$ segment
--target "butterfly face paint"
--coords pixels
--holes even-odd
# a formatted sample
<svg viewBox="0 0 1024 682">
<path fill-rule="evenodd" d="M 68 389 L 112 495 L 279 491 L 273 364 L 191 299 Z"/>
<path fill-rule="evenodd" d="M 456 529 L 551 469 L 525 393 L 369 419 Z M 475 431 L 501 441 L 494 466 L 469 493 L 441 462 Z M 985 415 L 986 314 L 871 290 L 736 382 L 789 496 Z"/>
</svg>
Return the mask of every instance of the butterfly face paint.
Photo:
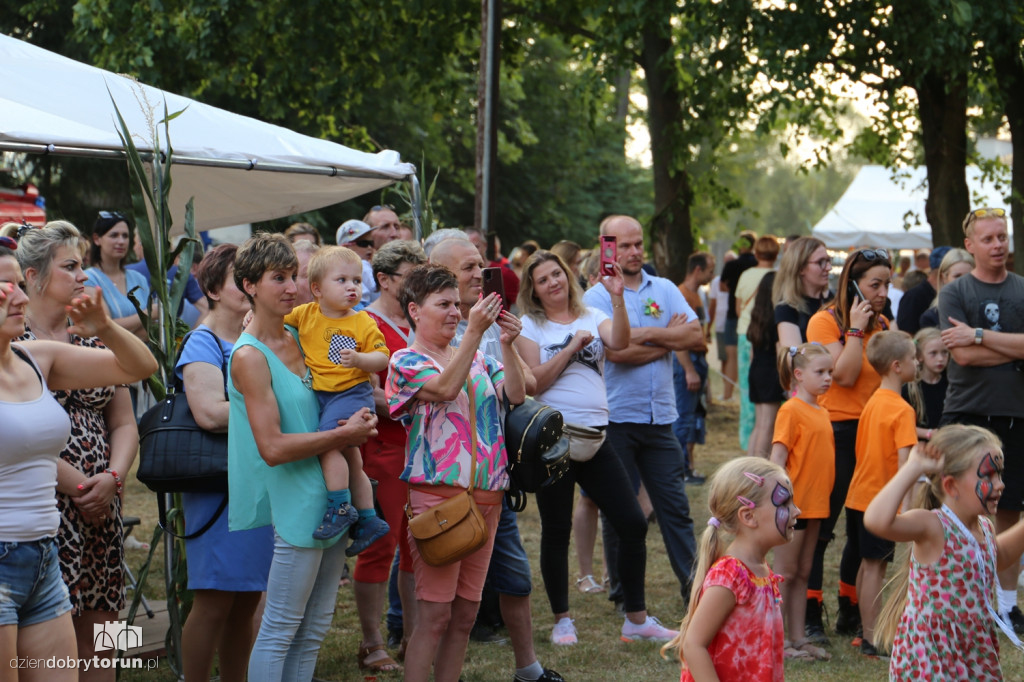
<svg viewBox="0 0 1024 682">
<path fill-rule="evenodd" d="M 792 493 L 780 483 L 776 483 L 771 496 L 771 502 L 776 508 L 775 520 L 777 529 L 784 538 L 788 538 L 787 532 L 790 524 L 790 508 L 789 504 L 792 498 Z"/>
<path fill-rule="evenodd" d="M 988 513 L 989 504 L 998 500 L 998 496 L 995 491 L 995 485 L 996 477 L 1001 478 L 1002 466 L 1002 457 L 993 457 L 993 453 L 986 453 L 979 463 L 977 470 L 976 494 L 981 503 L 984 513 Z"/>
</svg>

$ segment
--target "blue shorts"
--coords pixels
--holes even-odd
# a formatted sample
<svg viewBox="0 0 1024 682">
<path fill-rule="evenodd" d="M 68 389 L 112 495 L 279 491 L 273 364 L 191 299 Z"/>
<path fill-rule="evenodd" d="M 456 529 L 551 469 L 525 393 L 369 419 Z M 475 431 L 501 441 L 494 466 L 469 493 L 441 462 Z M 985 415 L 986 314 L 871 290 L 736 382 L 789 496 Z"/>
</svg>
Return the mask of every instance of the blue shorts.
<svg viewBox="0 0 1024 682">
<path fill-rule="evenodd" d="M 0 542 L 0 626 L 9 625 L 25 627 L 55 619 L 72 610 L 67 588 L 63 581 L 58 561 L 57 543 L 55 538 L 45 538 L 37 541 L 19 542 Z"/>
<path fill-rule="evenodd" d="M 340 392 L 316 391 L 320 406 L 320 418 L 319 431 L 326 431 L 332 430 L 338 427 L 338 420 L 347 419 L 364 406 L 374 411 L 373 389 L 368 380 Z"/>
<path fill-rule="evenodd" d="M 727 319 L 725 323 L 725 330 L 718 339 L 719 344 L 723 346 L 738 346 L 738 319 Z"/>
</svg>

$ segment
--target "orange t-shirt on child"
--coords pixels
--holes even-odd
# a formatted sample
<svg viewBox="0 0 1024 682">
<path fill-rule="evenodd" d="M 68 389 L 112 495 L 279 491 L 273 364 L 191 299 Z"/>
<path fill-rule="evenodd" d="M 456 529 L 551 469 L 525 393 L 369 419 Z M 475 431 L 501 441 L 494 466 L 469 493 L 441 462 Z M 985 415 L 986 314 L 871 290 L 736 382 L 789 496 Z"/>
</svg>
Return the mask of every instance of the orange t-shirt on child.
<svg viewBox="0 0 1024 682">
<path fill-rule="evenodd" d="M 913 408 L 897 393 L 881 387 L 868 401 L 861 416 L 856 441 L 856 463 L 845 506 L 856 511 L 864 511 L 875 496 L 897 472 L 899 467 L 898 450 L 905 447 L 911 447 L 917 443 L 916 416 Z"/>
<path fill-rule="evenodd" d="M 881 379 L 866 357 L 866 349 L 871 336 L 878 332 L 889 328 L 888 320 L 883 316 L 879 316 L 878 322 L 870 333 L 866 331 L 861 343 L 862 349 L 861 369 L 853 386 L 845 388 L 834 381 L 828 391 L 820 397 L 820 404 L 827 409 L 831 420 L 835 422 L 861 419 L 861 413 L 872 393 L 879 387 Z M 807 328 L 807 340 L 827 346 L 844 339 L 845 333 L 841 334 L 831 308 L 816 312 L 810 319 Z"/>
<path fill-rule="evenodd" d="M 791 398 L 781 406 L 777 415 L 774 428 L 773 443 L 780 443 L 788 449 L 788 455 L 785 468 L 793 484 L 794 501 L 801 511 L 799 519 L 821 519 L 829 517 L 829 500 L 835 477 L 835 447 L 834 434 L 827 410 L 820 406 L 813 406 L 799 398 Z"/>
</svg>

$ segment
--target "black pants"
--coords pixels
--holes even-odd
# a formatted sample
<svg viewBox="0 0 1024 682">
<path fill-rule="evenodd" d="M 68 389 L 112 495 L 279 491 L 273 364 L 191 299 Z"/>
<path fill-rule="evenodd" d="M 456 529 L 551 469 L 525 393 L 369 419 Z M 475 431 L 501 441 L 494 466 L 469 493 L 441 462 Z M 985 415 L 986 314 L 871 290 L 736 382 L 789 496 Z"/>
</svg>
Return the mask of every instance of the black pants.
<svg viewBox="0 0 1024 682">
<path fill-rule="evenodd" d="M 579 483 L 605 516 L 620 538 L 617 560 L 626 612 L 645 610 L 646 539 L 647 524 L 625 469 L 607 439 L 593 458 L 586 462 L 572 462 L 569 472 L 559 481 L 538 491 L 536 495 L 541 521 L 540 567 L 552 611 L 556 614 L 569 612 L 568 588 L 569 582 L 568 562 L 575 484 Z"/>
<path fill-rule="evenodd" d="M 815 550 L 808 585 L 808 590 L 821 590 L 823 583 L 824 557 L 828 544 L 834 537 L 833 533 L 840 514 L 843 510 L 856 463 L 856 439 L 859 420 L 832 421 L 835 443 L 835 482 L 830 498 L 830 516 L 820 524 L 818 541 Z M 844 548 L 840 564 L 839 578 L 841 582 L 855 586 L 861 558 L 856 550 L 847 544 Z"/>
</svg>

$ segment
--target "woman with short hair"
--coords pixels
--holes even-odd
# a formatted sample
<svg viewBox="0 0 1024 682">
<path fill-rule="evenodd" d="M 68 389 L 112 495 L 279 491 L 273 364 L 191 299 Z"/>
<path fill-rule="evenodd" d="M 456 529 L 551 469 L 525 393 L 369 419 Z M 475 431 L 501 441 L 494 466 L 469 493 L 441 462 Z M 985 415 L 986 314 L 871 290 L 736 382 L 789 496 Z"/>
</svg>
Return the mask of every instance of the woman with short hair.
<svg viewBox="0 0 1024 682">
<path fill-rule="evenodd" d="M 311 680 L 322 641 L 330 625 L 345 556 L 341 537 L 315 541 L 312 536 L 321 520 L 328 495 L 317 456 L 326 451 L 361 444 L 376 433 L 376 416 L 363 407 L 340 427 L 319 432 L 319 406 L 295 329 L 284 327 L 284 317 L 295 306 L 297 258 L 284 235 L 260 233 L 248 239 L 236 253 L 233 279 L 253 307 L 253 318 L 236 342 L 229 364 L 229 528 L 237 531 L 274 525 L 274 552 L 268 579 L 266 603 L 260 628 L 249 662 L 248 675 L 252 681 Z"/>
<path fill-rule="evenodd" d="M 386 391 L 391 417 L 403 419 L 408 431 L 406 465 L 401 478 L 409 484 L 408 496 L 412 514 L 420 514 L 469 488 L 474 459 L 476 472 L 473 495 L 488 525 L 488 537 L 484 546 L 453 564 L 437 567 L 424 563 L 415 544 L 410 542 L 417 601 L 417 621 L 405 657 L 405 681 L 427 681 L 432 669 L 438 682 L 455 682 L 459 677 L 482 592 L 501 509 L 503 492 L 508 486 L 507 462 L 500 407 L 503 397 L 518 405 L 526 398 L 522 369 L 512 344 L 522 328 L 518 318 L 503 309 L 496 292 L 478 300 L 470 309 L 468 325 L 457 349 L 451 346 L 461 319 L 459 287 L 455 274 L 443 266 L 432 264 L 416 267 L 405 277 L 399 301 L 417 337 L 410 347 L 392 354 Z M 500 329 L 501 362 L 477 350 L 484 332 L 496 321 Z M 475 419 L 475 439 L 469 428 Z"/>
</svg>

